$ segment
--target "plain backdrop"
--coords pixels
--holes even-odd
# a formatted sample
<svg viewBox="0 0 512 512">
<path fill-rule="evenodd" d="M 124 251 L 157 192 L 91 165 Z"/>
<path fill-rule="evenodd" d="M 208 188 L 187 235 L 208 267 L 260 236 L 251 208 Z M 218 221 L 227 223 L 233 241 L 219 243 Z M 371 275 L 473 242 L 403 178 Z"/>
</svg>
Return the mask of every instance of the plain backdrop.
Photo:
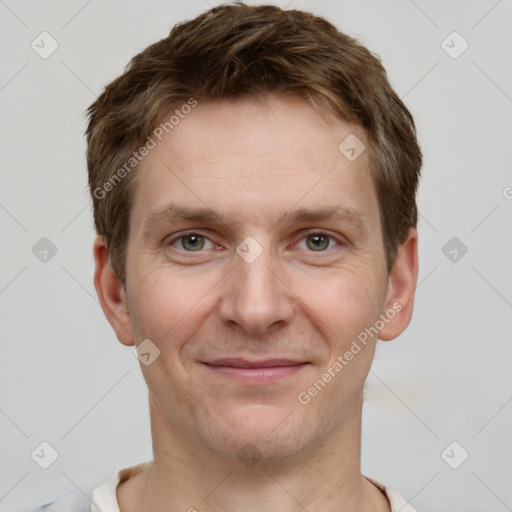
<svg viewBox="0 0 512 512">
<path fill-rule="evenodd" d="M 413 320 L 405 333 L 395 341 L 379 343 L 367 384 L 362 437 L 362 473 L 399 490 L 420 512 L 512 511 L 512 378 L 511 365 L 512 275 L 512 64 L 512 2 L 508 0 L 453 1 L 399 0 L 292 1 L 287 7 L 321 14 L 381 56 L 391 82 L 414 115 L 425 159 L 419 193 L 420 274 Z M 1 235 L 0 305 L 1 332 L 0 370 L 0 511 L 25 511 L 78 488 L 88 495 L 119 467 L 152 459 L 146 387 L 131 347 L 121 346 L 102 313 L 93 286 L 92 242 L 94 237 L 85 163 L 84 112 L 106 84 L 119 75 L 130 58 L 149 44 L 166 36 L 175 23 L 193 17 L 218 2 L 213 0 L 167 1 L 76 0 L 32 1 L 0 0 L 0 95 L 1 157 L 0 217 Z M 47 442 L 59 456 L 48 469 L 42 469 L 31 455 L 48 449 Z M 59 44 L 50 56 L 43 55 Z"/>
</svg>

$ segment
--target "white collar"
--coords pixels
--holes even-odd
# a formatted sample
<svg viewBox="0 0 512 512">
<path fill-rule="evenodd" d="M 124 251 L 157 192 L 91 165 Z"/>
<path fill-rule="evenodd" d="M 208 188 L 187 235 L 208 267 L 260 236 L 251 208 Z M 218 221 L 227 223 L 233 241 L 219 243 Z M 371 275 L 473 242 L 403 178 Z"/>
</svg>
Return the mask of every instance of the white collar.
<svg viewBox="0 0 512 512">
<path fill-rule="evenodd" d="M 118 469 L 107 482 L 94 490 L 91 505 L 90 512 L 120 512 L 116 492 L 118 484 L 127 480 L 144 469 L 152 462 L 150 461 Z M 379 482 L 369 477 L 364 477 L 385 493 L 390 503 L 391 508 L 391 512 L 416 512 L 400 494 L 394 489 L 385 486 Z"/>
</svg>

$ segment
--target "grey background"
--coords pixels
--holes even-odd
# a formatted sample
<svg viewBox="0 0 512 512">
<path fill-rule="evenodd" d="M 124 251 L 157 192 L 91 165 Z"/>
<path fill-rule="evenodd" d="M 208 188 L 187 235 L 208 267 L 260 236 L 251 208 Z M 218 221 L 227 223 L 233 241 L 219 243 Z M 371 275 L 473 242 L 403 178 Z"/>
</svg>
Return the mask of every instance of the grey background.
<svg viewBox="0 0 512 512">
<path fill-rule="evenodd" d="M 368 382 L 363 418 L 362 473 L 399 490 L 419 511 L 512 511 L 512 389 L 510 321 L 512 317 L 512 171 L 512 66 L 511 0 L 451 1 L 402 0 L 372 1 L 293 1 L 287 6 L 322 14 L 381 56 L 392 83 L 415 117 L 425 159 L 419 195 L 420 273 L 414 318 L 408 330 L 396 341 L 380 342 Z M 2 258 L 0 273 L 1 360 L 0 383 L 0 511 L 24 511 L 80 487 L 87 495 L 119 467 L 151 459 L 151 450 L 146 387 L 131 348 L 121 346 L 103 315 L 94 292 L 92 246 L 94 234 L 86 185 L 84 111 L 106 84 L 118 75 L 131 57 L 149 44 L 166 36 L 172 25 L 205 10 L 213 1 L 26 1 L 0 0 L 0 91 L 1 161 L 0 215 Z M 48 469 L 41 469 L 30 454 L 45 440 L 60 454 Z M 45 30 L 58 42 L 59 47 L 45 60 L 30 45 Z M 58 251 L 41 262 L 42 238 L 47 237 Z M 470 457 L 455 470 L 440 455 L 456 466 L 466 450 Z M 460 445 L 444 452 L 454 440 Z M 468 248 L 463 256 L 461 242 Z"/>
</svg>

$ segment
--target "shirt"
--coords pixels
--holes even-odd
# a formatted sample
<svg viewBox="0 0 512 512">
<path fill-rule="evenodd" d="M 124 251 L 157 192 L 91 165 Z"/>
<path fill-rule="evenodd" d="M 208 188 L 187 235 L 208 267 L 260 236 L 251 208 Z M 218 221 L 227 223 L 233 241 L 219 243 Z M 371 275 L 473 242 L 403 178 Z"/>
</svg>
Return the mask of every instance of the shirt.
<svg viewBox="0 0 512 512">
<path fill-rule="evenodd" d="M 57 500 L 38 509 L 38 511 L 45 512 L 120 512 L 119 506 L 117 500 L 116 491 L 118 484 L 127 480 L 139 472 L 151 462 L 145 462 L 140 464 L 118 469 L 107 482 L 93 490 L 92 502 L 81 490 L 74 491 L 62 497 Z M 416 512 L 397 491 L 380 483 L 372 478 L 365 477 L 385 493 L 390 503 L 391 508 L 391 512 Z"/>
</svg>

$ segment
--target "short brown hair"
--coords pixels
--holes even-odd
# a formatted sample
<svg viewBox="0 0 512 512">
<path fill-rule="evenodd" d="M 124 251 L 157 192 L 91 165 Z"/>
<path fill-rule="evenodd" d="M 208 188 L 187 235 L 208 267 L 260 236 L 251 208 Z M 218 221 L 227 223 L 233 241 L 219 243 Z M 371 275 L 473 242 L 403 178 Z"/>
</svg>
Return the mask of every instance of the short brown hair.
<svg viewBox="0 0 512 512">
<path fill-rule="evenodd" d="M 133 172 L 119 173 L 133 154 L 148 138 L 165 113 L 190 101 L 221 100 L 253 94 L 301 94 L 314 105 L 325 104 L 339 117 L 364 129 L 368 139 L 370 168 L 378 196 L 388 273 L 394 264 L 398 246 L 405 241 L 410 227 L 417 227 L 416 193 L 422 160 L 412 116 L 390 85 L 380 60 L 353 38 L 341 33 L 329 21 L 309 13 L 267 5 L 251 6 L 238 2 L 213 8 L 192 20 L 176 25 L 167 37 L 151 45 L 132 59 L 123 74 L 107 86 L 102 94 L 88 109 L 89 121 L 87 132 L 89 185 L 93 203 L 96 232 L 105 237 L 114 270 L 124 283 L 130 209 L 134 188 Z"/>
</svg>

